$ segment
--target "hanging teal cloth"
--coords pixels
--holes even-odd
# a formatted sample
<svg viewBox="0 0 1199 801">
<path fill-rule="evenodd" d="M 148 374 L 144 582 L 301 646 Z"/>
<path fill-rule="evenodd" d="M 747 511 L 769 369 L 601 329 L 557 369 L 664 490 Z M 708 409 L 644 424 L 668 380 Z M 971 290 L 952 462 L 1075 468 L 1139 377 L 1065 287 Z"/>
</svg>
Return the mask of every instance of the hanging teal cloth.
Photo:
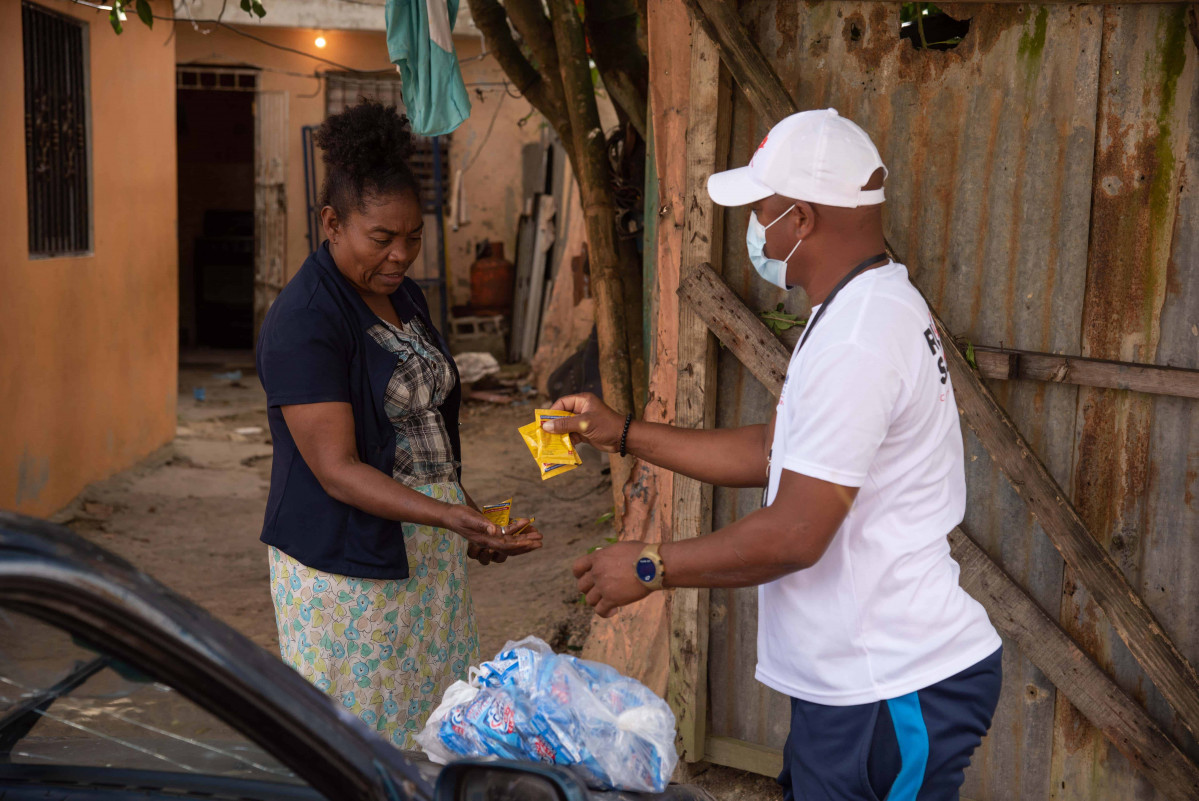
<svg viewBox="0 0 1199 801">
<path fill-rule="evenodd" d="M 457 15 L 459 0 L 386 0 L 387 41 L 390 60 L 398 66 L 402 83 L 401 90 L 413 131 L 422 136 L 436 136 L 450 133 L 469 117 L 471 106 L 452 40 L 452 30 Z"/>
</svg>

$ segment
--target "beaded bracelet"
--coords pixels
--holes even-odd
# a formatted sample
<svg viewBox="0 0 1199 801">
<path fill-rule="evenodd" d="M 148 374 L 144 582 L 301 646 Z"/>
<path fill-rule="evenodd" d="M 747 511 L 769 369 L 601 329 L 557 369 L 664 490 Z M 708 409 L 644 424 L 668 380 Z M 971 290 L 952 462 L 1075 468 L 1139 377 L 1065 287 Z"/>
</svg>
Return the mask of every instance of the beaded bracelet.
<svg viewBox="0 0 1199 801">
<path fill-rule="evenodd" d="M 619 451 L 619 455 L 622 457 L 626 456 L 626 444 L 627 436 L 633 416 L 630 412 L 626 417 L 620 442 Z"/>
</svg>

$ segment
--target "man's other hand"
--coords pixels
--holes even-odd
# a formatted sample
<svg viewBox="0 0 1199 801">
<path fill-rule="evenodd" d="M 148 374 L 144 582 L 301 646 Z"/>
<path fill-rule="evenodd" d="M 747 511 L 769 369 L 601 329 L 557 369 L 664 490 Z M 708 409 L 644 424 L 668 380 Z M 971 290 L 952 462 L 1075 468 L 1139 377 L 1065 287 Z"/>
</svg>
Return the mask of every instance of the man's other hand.
<svg viewBox="0 0 1199 801">
<path fill-rule="evenodd" d="M 650 591 L 636 575 L 636 563 L 646 543 L 629 541 L 616 543 L 580 557 L 574 564 L 572 569 L 578 583 L 579 590 L 585 595 L 587 603 L 592 606 L 600 617 L 611 617 L 618 608 L 638 601 L 649 595 Z"/>
</svg>

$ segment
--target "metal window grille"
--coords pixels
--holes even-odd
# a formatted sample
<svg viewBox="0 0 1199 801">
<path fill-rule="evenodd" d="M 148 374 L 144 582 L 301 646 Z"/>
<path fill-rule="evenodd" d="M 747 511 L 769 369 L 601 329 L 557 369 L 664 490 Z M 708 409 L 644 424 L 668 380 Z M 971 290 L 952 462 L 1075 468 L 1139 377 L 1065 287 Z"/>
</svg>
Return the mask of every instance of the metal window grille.
<svg viewBox="0 0 1199 801">
<path fill-rule="evenodd" d="M 29 242 L 31 256 L 54 256 L 86 252 L 91 248 L 91 218 L 88 126 L 86 24 L 27 2 L 22 2 L 22 16 L 25 86 L 25 123 Z"/>
<path fill-rule="evenodd" d="M 257 78 L 259 70 L 254 68 L 214 67 L 199 65 L 179 66 L 176 71 L 177 89 L 186 90 L 237 91 L 252 92 L 257 91 Z"/>
<path fill-rule="evenodd" d="M 394 105 L 400 113 L 407 113 L 401 94 L 401 82 L 397 73 L 366 77 L 335 73 L 326 73 L 327 86 L 326 97 L 327 116 L 337 114 L 365 99 L 375 100 L 387 105 Z M 432 138 L 416 137 L 414 150 L 408 162 L 420 183 L 425 204 L 431 203 L 436 194 L 434 190 L 434 162 Z M 450 135 L 440 136 L 442 197 L 448 199 L 450 195 Z"/>
</svg>

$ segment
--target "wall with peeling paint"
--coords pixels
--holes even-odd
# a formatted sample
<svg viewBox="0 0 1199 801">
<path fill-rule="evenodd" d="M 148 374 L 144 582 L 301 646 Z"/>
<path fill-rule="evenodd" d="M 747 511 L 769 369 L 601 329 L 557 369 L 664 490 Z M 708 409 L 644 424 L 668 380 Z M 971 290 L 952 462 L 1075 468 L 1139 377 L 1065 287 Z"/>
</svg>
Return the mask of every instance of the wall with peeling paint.
<svg viewBox="0 0 1199 801">
<path fill-rule="evenodd" d="M 954 333 L 976 343 L 1199 369 L 1199 282 L 1190 275 L 1199 259 L 1199 192 L 1187 178 L 1199 171 L 1199 60 L 1182 5 L 938 5 L 957 19 L 971 18 L 970 32 L 956 49 L 919 51 L 900 38 L 899 3 L 761 1 L 743 5 L 742 17 L 802 108 L 834 106 L 872 133 L 889 167 L 887 236 Z M 1199 604 L 1199 406 L 1194 401 L 1025 381 L 991 382 L 992 390 L 1191 663 L 1199 663 L 1199 630 L 1191 620 Z M 990 735 L 976 756 L 963 792 L 969 798 L 1153 799 L 1157 793 L 1013 646 L 1004 653 L 1005 691 Z M 1199 746 L 1185 734 L 1082 587 L 1075 582 L 1013 488 L 970 433 L 965 431 L 970 505 L 963 527 L 1139 701 L 1192 758 L 1199 758 Z M 756 592 L 712 591 L 709 654 L 709 734 L 780 747 L 788 725 L 783 700 L 755 683 Z M 754 277 L 744 254 L 745 219 L 727 214 L 723 275 L 754 310 L 785 302 L 788 311 L 807 313 L 802 291 L 785 296 Z M 774 401 L 730 354 L 720 354 L 718 426 L 763 422 Z M 745 163 L 767 129 L 740 95 L 736 95 L 730 164 Z M 716 526 L 756 509 L 760 492 L 721 491 L 715 497 Z"/>
<path fill-rule="evenodd" d="M 43 516 L 64 505 L 88 483 L 130 465 L 173 437 L 175 425 L 177 297 L 174 48 L 167 25 L 150 30 L 133 21 L 118 38 L 109 27 L 106 13 L 58 1 L 45 4 L 51 10 L 84 20 L 88 24 L 91 162 L 94 248 L 89 256 L 30 260 L 28 250 L 21 3 L 0 3 L 0 142 L 0 219 L 6 220 L 6 236 L 0 243 L 0 507 Z"/>
</svg>

